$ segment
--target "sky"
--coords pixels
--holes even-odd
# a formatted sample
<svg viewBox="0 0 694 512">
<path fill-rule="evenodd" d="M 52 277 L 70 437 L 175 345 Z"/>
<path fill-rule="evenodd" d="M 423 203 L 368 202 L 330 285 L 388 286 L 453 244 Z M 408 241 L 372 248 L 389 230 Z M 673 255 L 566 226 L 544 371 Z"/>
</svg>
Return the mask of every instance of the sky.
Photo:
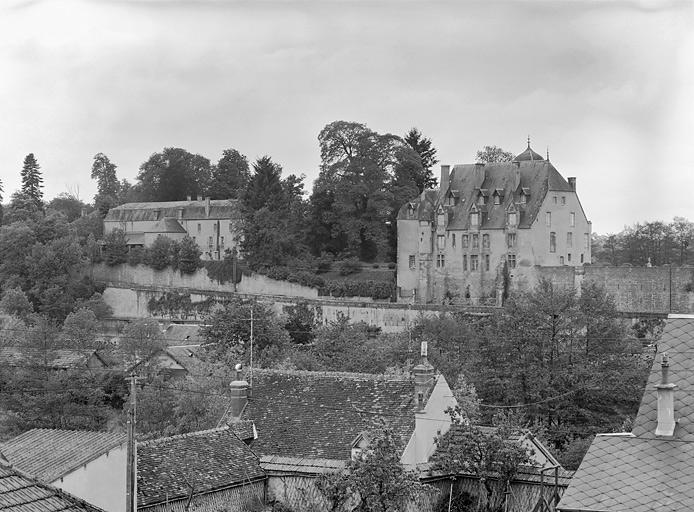
<svg viewBox="0 0 694 512">
<path fill-rule="evenodd" d="M 133 181 L 142 162 L 165 147 L 181 147 L 217 162 L 224 149 L 235 148 L 252 160 L 267 154 L 283 166 L 285 174 L 305 174 L 309 191 L 320 162 L 317 136 L 323 126 L 335 120 L 362 122 L 377 132 L 403 135 L 414 125 L 432 140 L 442 164 L 471 163 L 483 145 L 496 145 L 517 154 L 525 149 L 528 135 L 534 149 L 544 155 L 548 148 L 551 161 L 564 176 L 577 176 L 577 191 L 595 233 L 613 233 L 637 222 L 685 217 L 694 220 L 694 90 L 694 2 L 659 0 L 452 1 L 162 0 L 3 0 L 0 4 L 0 168 L 5 200 L 20 186 L 19 174 L 25 155 L 33 151 L 44 173 L 46 198 L 68 191 L 90 202 L 97 188 L 89 176 L 94 154 L 104 152 L 118 167 L 119 177 Z"/>
</svg>

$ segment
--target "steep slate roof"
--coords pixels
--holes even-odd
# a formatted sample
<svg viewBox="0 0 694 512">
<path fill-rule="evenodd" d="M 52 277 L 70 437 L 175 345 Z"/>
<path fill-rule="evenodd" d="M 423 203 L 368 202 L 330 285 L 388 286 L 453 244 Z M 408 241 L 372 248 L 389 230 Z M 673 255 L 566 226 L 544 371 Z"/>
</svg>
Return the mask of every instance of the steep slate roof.
<svg viewBox="0 0 694 512">
<path fill-rule="evenodd" d="M 61 349 L 53 349 L 46 352 L 40 349 L 35 348 L 23 347 L 5 346 L 0 348 L 0 364 L 7 366 L 28 366 L 47 363 L 47 366 L 53 369 L 69 369 L 82 368 L 86 367 L 88 362 L 95 354 L 95 350 Z"/>
<path fill-rule="evenodd" d="M 531 148 L 529 143 L 526 150 L 513 158 L 513 161 L 544 161 L 544 158 L 533 150 Z"/>
<path fill-rule="evenodd" d="M 221 428 L 185 434 L 138 443 L 137 448 L 138 473 L 137 482 L 138 507 L 146 507 L 168 501 L 183 499 L 189 495 L 190 489 L 188 483 L 193 486 L 195 495 L 245 484 L 265 478 L 265 474 L 260 465 L 258 459 L 248 446 L 236 436 L 233 430 L 226 426 Z"/>
<path fill-rule="evenodd" d="M 328 372 L 254 370 L 252 394 L 243 417 L 254 420 L 258 433 L 258 438 L 253 445 L 254 451 L 261 455 L 319 458 L 339 460 L 349 458 L 351 454 L 351 444 L 358 434 L 373 427 L 378 417 L 391 424 L 402 440 L 404 447 L 414 430 L 414 416 L 415 406 L 413 381 L 408 378 L 367 374 Z"/>
<path fill-rule="evenodd" d="M 15 468 L 0 464 L 0 509 L 9 512 L 104 512 L 99 508 L 94 506 L 70 494 L 46 484 L 37 481 Z"/>
<path fill-rule="evenodd" d="M 32 429 L 0 445 L 0 450 L 11 465 L 39 480 L 50 483 L 64 476 L 126 442 L 126 435 L 117 433 L 71 430 L 47 429 Z"/>
<path fill-rule="evenodd" d="M 127 203 L 110 209 L 104 220 L 117 222 L 134 221 L 156 221 L 166 217 L 179 218 L 179 211 L 182 211 L 182 218 L 187 220 L 198 219 L 240 219 L 239 200 L 227 199 L 225 200 L 210 200 L 210 212 L 208 217 L 206 213 L 206 201 L 180 201 L 158 202 Z"/>
<path fill-rule="evenodd" d="M 565 511 L 587 511 L 591 510 L 644 512 L 653 510 L 684 511 L 694 510 L 694 395 L 691 391 L 694 387 L 694 359 L 690 356 L 694 348 L 694 318 L 669 318 L 658 346 L 658 353 L 668 352 L 670 362 L 670 381 L 679 386 L 675 391 L 675 418 L 679 420 L 672 438 L 656 437 L 657 413 L 657 392 L 654 386 L 661 381 L 661 358 L 656 356 L 631 435 L 598 435 L 591 445 L 558 509 Z"/>
<path fill-rule="evenodd" d="M 154 226 L 145 232 L 152 233 L 188 233 L 180 224 L 177 219 L 170 217 L 165 217 L 157 222 Z"/>
<path fill-rule="evenodd" d="M 551 163 L 541 158 L 537 160 L 521 160 L 516 163 L 508 162 L 484 164 L 476 164 L 454 165 L 450 172 L 448 190 L 440 190 L 429 191 L 401 207 L 398 216 L 399 220 L 416 219 L 433 221 L 438 204 L 443 204 L 447 194 L 454 190 L 459 202 L 456 206 L 443 206 L 449 216 L 447 229 L 469 229 L 469 214 L 474 204 L 480 212 L 480 229 L 502 229 L 506 227 L 506 214 L 512 206 L 519 213 L 518 228 L 529 228 L 536 219 L 543 201 L 549 191 L 566 192 L 574 192 L 566 181 Z M 477 205 L 477 200 L 481 192 L 491 190 L 501 197 L 500 204 L 495 205 L 490 193 L 486 205 Z M 520 203 L 520 196 L 523 191 L 529 192 L 529 198 L 526 203 Z M 409 203 L 414 205 L 414 213 L 410 214 Z"/>
</svg>

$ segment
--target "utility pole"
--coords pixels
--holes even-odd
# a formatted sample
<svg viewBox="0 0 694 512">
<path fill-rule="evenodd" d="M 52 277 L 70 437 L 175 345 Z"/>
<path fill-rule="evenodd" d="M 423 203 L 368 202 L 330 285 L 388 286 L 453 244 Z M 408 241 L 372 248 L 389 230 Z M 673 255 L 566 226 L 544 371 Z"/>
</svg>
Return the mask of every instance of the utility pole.
<svg viewBox="0 0 694 512">
<path fill-rule="evenodd" d="M 251 390 L 253 385 L 253 353 L 254 331 L 254 322 L 253 311 L 253 307 L 251 304 L 250 317 L 250 370 L 249 383 Z"/>
<path fill-rule="evenodd" d="M 126 512 L 136 512 L 137 508 L 136 503 L 137 456 L 135 436 L 136 420 L 136 401 L 137 383 L 140 378 L 136 377 L 134 373 L 125 379 L 130 381 L 130 395 L 131 403 L 127 415 L 127 446 L 126 479 Z"/>
</svg>

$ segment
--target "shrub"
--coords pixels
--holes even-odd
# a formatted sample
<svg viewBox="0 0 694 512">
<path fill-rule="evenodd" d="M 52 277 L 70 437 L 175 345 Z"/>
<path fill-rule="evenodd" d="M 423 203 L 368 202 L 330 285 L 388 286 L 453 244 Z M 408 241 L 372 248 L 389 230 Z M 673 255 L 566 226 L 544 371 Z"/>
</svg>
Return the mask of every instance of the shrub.
<svg viewBox="0 0 694 512">
<path fill-rule="evenodd" d="M 109 266 L 113 266 L 127 262 L 128 248 L 124 230 L 115 229 L 104 237 L 103 253 L 105 261 Z"/>
<path fill-rule="evenodd" d="M 377 263 L 374 263 L 372 266 L 372 268 L 377 269 L 381 266 Z"/>
<path fill-rule="evenodd" d="M 182 273 L 191 274 L 195 273 L 201 265 L 201 261 L 200 257 L 202 252 L 196 242 L 190 237 L 186 235 L 180 242 L 178 255 L 179 259 L 179 269 Z"/>
<path fill-rule="evenodd" d="M 144 262 L 145 258 L 145 250 L 141 247 L 132 247 L 128 253 L 127 259 L 127 263 L 132 266 L 135 266 Z"/>
<path fill-rule="evenodd" d="M 356 273 L 360 271 L 361 267 L 360 263 L 358 259 L 354 257 L 343 260 L 339 264 L 339 273 L 344 276 Z"/>
<path fill-rule="evenodd" d="M 394 262 L 389 262 L 388 265 L 388 269 L 390 269 L 392 270 L 396 268 L 396 263 Z"/>
<path fill-rule="evenodd" d="M 343 281 L 332 281 L 326 281 L 319 291 L 319 294 L 324 296 L 343 297 L 370 297 L 373 299 L 388 299 L 392 296 L 394 285 L 392 282 L 356 281 L 351 280 Z"/>
<path fill-rule="evenodd" d="M 169 266 L 173 266 L 174 259 L 172 256 L 177 252 L 173 247 L 175 243 L 172 239 L 163 235 L 159 235 L 153 244 L 147 251 L 147 264 L 156 270 L 162 270 Z"/>
<path fill-rule="evenodd" d="M 323 252 L 320 257 L 316 258 L 316 273 L 320 274 L 321 273 L 325 273 L 331 270 L 334 259 L 333 255 L 329 253 Z"/>
</svg>

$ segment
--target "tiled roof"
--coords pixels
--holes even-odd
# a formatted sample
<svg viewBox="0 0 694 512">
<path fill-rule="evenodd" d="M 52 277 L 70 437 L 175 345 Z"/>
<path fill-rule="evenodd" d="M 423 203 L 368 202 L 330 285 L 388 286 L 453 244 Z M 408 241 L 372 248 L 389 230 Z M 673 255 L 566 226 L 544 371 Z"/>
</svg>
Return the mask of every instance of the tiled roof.
<svg viewBox="0 0 694 512">
<path fill-rule="evenodd" d="M 316 458 L 286 457 L 275 456 L 261 456 L 260 463 L 262 467 L 268 474 L 279 473 L 285 474 L 289 472 L 294 473 L 314 475 L 339 471 L 345 468 L 347 461 L 345 460 L 322 459 Z"/>
<path fill-rule="evenodd" d="M 247 420 L 243 420 L 230 423 L 229 427 L 234 433 L 238 438 L 244 441 L 251 441 L 255 440 L 257 433 L 253 421 Z"/>
<path fill-rule="evenodd" d="M 649 511 L 653 510 L 686 511 L 694 510 L 694 393 L 694 359 L 690 356 L 694 349 L 694 319 L 668 319 L 657 352 L 668 352 L 670 365 L 670 381 L 679 386 L 675 391 L 675 418 L 679 420 L 672 438 L 655 437 L 657 421 L 657 394 L 654 386 L 661 380 L 661 360 L 656 356 L 631 436 L 599 435 L 592 443 L 560 505 L 561 510 Z"/>
<path fill-rule="evenodd" d="M 0 465 L 0 509 L 7 512 L 103 512 L 101 509 L 90 504 L 61 490 L 40 482 L 18 470 L 4 465 Z"/>
<path fill-rule="evenodd" d="M 529 228 L 535 220 L 548 191 L 573 192 L 568 183 L 554 167 L 551 163 L 544 160 L 524 160 L 516 163 L 506 162 L 501 163 L 454 165 L 450 173 L 449 180 L 449 190 L 456 190 L 459 197 L 457 205 L 444 207 L 449 213 L 448 229 L 469 229 L 469 212 L 475 204 L 480 211 L 480 229 L 500 229 L 506 227 L 506 214 L 512 204 L 519 213 L 518 228 Z M 443 201 L 446 190 L 435 190 L 421 196 L 400 208 L 398 219 L 417 219 L 433 221 L 436 209 Z M 501 199 L 500 204 L 496 205 L 489 197 L 485 206 L 476 205 L 480 191 L 496 190 Z M 526 204 L 520 201 L 521 191 L 528 196 Z M 415 206 L 413 215 L 409 213 L 408 206 L 411 202 Z"/>
<path fill-rule="evenodd" d="M 175 218 L 169 217 L 165 217 L 154 224 L 147 232 L 150 233 L 186 233 L 186 231 Z"/>
<path fill-rule="evenodd" d="M 138 507 L 150 506 L 155 504 L 187 497 L 190 492 L 189 483 L 193 487 L 195 495 L 251 482 L 266 477 L 258 459 L 248 446 L 237 437 L 228 426 L 222 428 L 185 434 L 138 443 L 137 450 L 138 477 L 137 481 Z"/>
<path fill-rule="evenodd" d="M 200 333 L 200 325 L 194 324 L 169 324 L 164 331 L 163 335 L 168 344 L 177 346 L 182 345 L 200 344 L 204 341 L 204 337 Z"/>
<path fill-rule="evenodd" d="M 513 158 L 513 161 L 544 161 L 544 158 L 533 150 L 531 148 L 529 144 L 527 149 L 518 155 Z"/>
<path fill-rule="evenodd" d="M 71 430 L 47 429 L 32 429 L 0 445 L 0 450 L 11 465 L 44 482 L 50 483 L 68 474 L 74 470 L 88 463 L 127 441 L 125 435 L 117 433 Z"/>
<path fill-rule="evenodd" d="M 638 512 L 655 511 L 682 512 L 694 510 L 694 443 L 673 441 L 662 439 L 644 439 L 636 437 L 624 437 L 597 435 L 590 447 L 559 505 L 561 511 L 623 511 Z"/>
<path fill-rule="evenodd" d="M 181 201 L 157 202 L 129 203 L 110 209 L 104 220 L 108 222 L 143 221 L 156 221 L 165 217 L 179 218 L 179 212 L 183 219 L 240 219 L 239 200 L 228 199 L 226 200 L 210 200 L 210 209 L 209 216 L 206 215 L 206 201 Z"/>
<path fill-rule="evenodd" d="M 46 352 L 40 349 L 35 348 L 23 347 L 6 346 L 0 348 L 0 364 L 7 366 L 47 364 L 50 368 L 57 369 L 65 369 L 82 368 L 87 366 L 87 362 L 94 353 L 94 350 L 60 349 L 50 350 Z"/>
<path fill-rule="evenodd" d="M 694 442 L 694 374 L 694 319 L 675 318 L 667 320 L 665 328 L 658 345 L 658 354 L 667 352 L 669 359 L 669 380 L 679 386 L 675 391 L 675 417 L 679 419 L 675 432 L 675 438 L 680 440 Z M 655 438 L 655 432 L 657 424 L 657 392 L 654 386 L 661 381 L 661 358 L 656 355 L 632 431 L 634 435 L 644 438 Z M 694 471 L 694 461 L 691 469 Z"/>
<path fill-rule="evenodd" d="M 413 381 L 406 378 L 377 375 L 348 373 L 264 370 L 256 370 L 253 374 L 252 395 L 243 417 L 254 420 L 258 433 L 258 438 L 253 445 L 253 450 L 262 455 L 321 458 L 338 460 L 350 458 L 351 444 L 358 434 L 374 427 L 374 422 L 380 418 L 391 424 L 402 440 L 404 448 L 414 429 L 414 414 L 415 406 Z"/>
</svg>

